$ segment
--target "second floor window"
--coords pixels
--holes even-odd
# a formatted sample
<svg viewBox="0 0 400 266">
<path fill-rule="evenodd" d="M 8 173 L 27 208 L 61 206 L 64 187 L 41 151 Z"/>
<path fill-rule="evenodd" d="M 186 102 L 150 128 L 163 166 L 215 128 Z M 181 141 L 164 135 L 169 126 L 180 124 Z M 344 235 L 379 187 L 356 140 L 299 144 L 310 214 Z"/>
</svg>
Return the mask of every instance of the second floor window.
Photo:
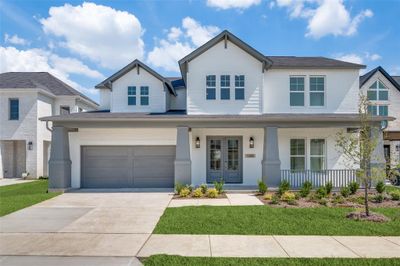
<svg viewBox="0 0 400 266">
<path fill-rule="evenodd" d="M 19 99 L 10 99 L 9 102 L 9 120 L 19 120 Z"/>
<path fill-rule="evenodd" d="M 221 75 L 220 86 L 221 96 L 221 100 L 229 100 L 230 98 L 230 76 L 228 75 Z"/>
<path fill-rule="evenodd" d="M 369 105 L 368 108 L 368 113 L 375 116 L 388 116 L 388 106 L 386 105 Z"/>
<path fill-rule="evenodd" d="M 70 114 L 70 107 L 68 106 L 60 106 L 60 115 L 63 115 Z"/>
<path fill-rule="evenodd" d="M 214 75 L 207 75 L 206 78 L 206 99 L 209 100 L 215 100 L 216 98 L 216 76 Z"/>
<path fill-rule="evenodd" d="M 367 92 L 367 96 L 368 100 L 373 101 L 387 101 L 388 99 L 388 90 L 383 83 L 379 80 L 377 80 L 370 86 Z"/>
<path fill-rule="evenodd" d="M 323 77 L 310 77 L 310 106 L 314 106 L 314 107 L 318 106 L 320 107 L 324 106 L 324 101 L 325 95 L 324 97 L 325 91 L 325 78 Z"/>
<path fill-rule="evenodd" d="M 243 75 L 235 75 L 235 99 L 238 100 L 244 100 L 245 98 L 245 76 Z"/>
<path fill-rule="evenodd" d="M 134 86 L 129 86 L 128 89 L 128 105 L 136 105 L 136 87 Z"/>
<path fill-rule="evenodd" d="M 290 106 L 304 106 L 304 77 L 290 77 Z"/>
<path fill-rule="evenodd" d="M 140 104 L 145 106 L 149 105 L 149 87 L 147 86 L 141 86 L 140 89 Z"/>
</svg>

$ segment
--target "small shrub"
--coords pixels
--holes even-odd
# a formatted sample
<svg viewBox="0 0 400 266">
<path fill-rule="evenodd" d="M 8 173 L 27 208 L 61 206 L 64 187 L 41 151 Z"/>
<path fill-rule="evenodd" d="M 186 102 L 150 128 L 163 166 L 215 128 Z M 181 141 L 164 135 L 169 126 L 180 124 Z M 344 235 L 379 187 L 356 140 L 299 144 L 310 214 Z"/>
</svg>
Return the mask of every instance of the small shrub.
<svg viewBox="0 0 400 266">
<path fill-rule="evenodd" d="M 319 187 L 316 192 L 315 194 L 318 199 L 321 199 L 327 197 L 328 194 L 326 189 L 323 185 L 323 187 Z"/>
<path fill-rule="evenodd" d="M 358 182 L 354 181 L 353 181 L 351 182 L 350 182 L 348 186 L 350 190 L 350 194 L 353 195 L 356 193 L 359 188 L 359 186 Z"/>
<path fill-rule="evenodd" d="M 203 196 L 202 188 L 200 187 L 198 188 L 196 188 L 193 192 L 193 197 L 194 197 L 198 198 Z"/>
<path fill-rule="evenodd" d="M 269 193 L 265 193 L 263 197 L 265 201 L 266 200 L 272 200 L 272 199 L 274 195 L 275 194 Z"/>
<path fill-rule="evenodd" d="M 187 187 L 185 187 L 181 189 L 179 193 L 180 198 L 181 197 L 185 197 L 189 196 L 191 192 L 190 191 Z"/>
<path fill-rule="evenodd" d="M 325 188 L 327 195 L 330 195 L 332 191 L 333 185 L 331 181 L 330 181 L 325 184 Z"/>
<path fill-rule="evenodd" d="M 301 196 L 299 192 L 296 192 L 295 195 L 295 199 L 298 200 L 302 197 Z"/>
<path fill-rule="evenodd" d="M 375 188 L 377 189 L 375 190 L 379 193 L 383 193 L 385 190 L 385 185 L 383 181 L 378 181 Z"/>
<path fill-rule="evenodd" d="M 207 197 L 212 198 L 216 198 L 218 195 L 219 194 L 217 189 L 215 188 L 209 188 L 207 191 Z"/>
<path fill-rule="evenodd" d="M 285 180 L 283 180 L 280 184 L 279 186 L 278 193 L 281 196 L 287 191 L 290 189 L 290 185 L 289 181 Z"/>
<path fill-rule="evenodd" d="M 287 203 L 289 205 L 298 205 L 298 202 L 295 200 L 288 200 Z"/>
<path fill-rule="evenodd" d="M 338 195 L 334 197 L 332 201 L 332 203 L 337 204 L 343 204 L 345 202 L 345 198 L 343 196 L 339 195 Z"/>
<path fill-rule="evenodd" d="M 295 199 L 295 194 L 292 192 L 287 191 L 283 193 L 281 197 L 281 200 L 286 201 L 296 200 Z"/>
<path fill-rule="evenodd" d="M 259 180 L 258 183 L 258 189 L 259 193 L 264 194 L 267 192 L 267 185 L 261 180 Z"/>
<path fill-rule="evenodd" d="M 221 178 L 219 182 L 218 181 L 214 181 L 214 183 L 213 183 L 215 188 L 219 194 L 223 193 L 224 180 Z"/>
<path fill-rule="evenodd" d="M 301 197 L 305 198 L 306 197 L 310 194 L 312 187 L 312 183 L 309 181 L 305 181 L 302 186 L 300 192 Z"/>
<path fill-rule="evenodd" d="M 392 191 L 390 194 L 392 200 L 396 200 L 396 201 L 400 200 L 400 190 L 394 190 L 396 191 Z"/>
<path fill-rule="evenodd" d="M 279 204 L 279 197 L 277 195 L 273 195 L 271 199 L 271 204 Z"/>
<path fill-rule="evenodd" d="M 48 180 L 48 176 L 39 176 L 39 180 Z"/>
<path fill-rule="evenodd" d="M 206 194 L 207 192 L 208 187 L 207 184 L 201 184 L 200 187 L 203 194 Z"/>
<path fill-rule="evenodd" d="M 340 192 L 343 197 L 346 198 L 350 195 L 350 189 L 348 187 L 345 187 L 341 188 Z"/>
<path fill-rule="evenodd" d="M 384 196 L 380 193 L 376 194 L 374 197 L 374 201 L 378 203 L 382 203 L 384 199 Z"/>
<path fill-rule="evenodd" d="M 329 201 L 325 198 L 320 198 L 322 199 L 319 199 L 318 203 L 321 205 L 326 206 L 327 206 L 328 202 Z"/>
<path fill-rule="evenodd" d="M 182 189 L 185 188 L 185 185 L 181 184 L 182 183 L 177 182 L 175 186 L 175 190 L 178 195 L 179 195 Z"/>
</svg>

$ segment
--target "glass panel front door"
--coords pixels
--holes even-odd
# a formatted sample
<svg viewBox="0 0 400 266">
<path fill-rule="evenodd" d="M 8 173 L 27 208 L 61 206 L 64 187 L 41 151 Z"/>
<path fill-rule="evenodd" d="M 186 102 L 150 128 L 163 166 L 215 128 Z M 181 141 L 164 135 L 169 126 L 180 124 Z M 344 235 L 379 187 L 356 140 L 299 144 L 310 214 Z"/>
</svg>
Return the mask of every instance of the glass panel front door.
<svg viewBox="0 0 400 266">
<path fill-rule="evenodd" d="M 207 182 L 211 183 L 215 181 L 219 181 L 221 178 L 227 183 L 242 183 L 242 162 L 241 141 L 241 137 L 208 137 L 207 142 Z"/>
</svg>

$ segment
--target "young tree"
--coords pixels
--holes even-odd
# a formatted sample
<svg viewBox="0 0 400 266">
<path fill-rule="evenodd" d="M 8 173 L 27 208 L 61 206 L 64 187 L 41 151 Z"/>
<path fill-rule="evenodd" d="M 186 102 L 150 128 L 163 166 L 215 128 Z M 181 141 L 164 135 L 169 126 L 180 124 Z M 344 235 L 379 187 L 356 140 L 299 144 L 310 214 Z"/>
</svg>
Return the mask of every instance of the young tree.
<svg viewBox="0 0 400 266">
<path fill-rule="evenodd" d="M 365 212 L 366 216 L 369 216 L 368 193 L 369 187 L 372 181 L 372 180 L 381 179 L 384 175 L 384 169 L 381 167 L 377 167 L 370 162 L 382 160 L 374 152 L 378 145 L 380 145 L 379 140 L 379 135 L 375 134 L 381 129 L 371 120 L 372 116 L 368 111 L 368 105 L 369 103 L 365 95 L 360 94 L 360 100 L 358 108 L 359 118 L 359 127 L 357 133 L 348 133 L 344 131 L 340 131 L 336 136 L 336 147 L 339 152 L 344 155 L 346 159 L 346 163 L 352 167 L 356 166 L 360 168 L 357 171 L 357 176 L 364 187 L 364 192 Z"/>
</svg>

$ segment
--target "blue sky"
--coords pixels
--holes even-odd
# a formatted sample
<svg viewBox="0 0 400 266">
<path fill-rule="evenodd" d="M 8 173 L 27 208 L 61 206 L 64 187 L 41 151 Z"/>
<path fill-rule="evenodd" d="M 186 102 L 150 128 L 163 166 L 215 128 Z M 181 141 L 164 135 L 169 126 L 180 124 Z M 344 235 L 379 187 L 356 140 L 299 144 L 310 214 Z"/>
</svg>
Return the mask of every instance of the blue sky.
<svg viewBox="0 0 400 266">
<path fill-rule="evenodd" d="M 1 37 L 0 54 L 0 71 L 48 71 L 85 93 L 94 100 L 98 100 L 98 94 L 92 87 L 137 57 L 165 76 L 179 76 L 177 61 L 185 55 L 225 29 L 230 31 L 261 52 L 268 55 L 325 56 L 368 65 L 366 70 L 382 65 L 391 75 L 400 75 L 400 24 L 399 20 L 400 8 L 400 0 L 220 0 L 141 1 L 127 0 L 105 1 L 48 1 L 42 0 L 30 1 L 24 0 L 8 1 L 0 0 Z"/>
</svg>

